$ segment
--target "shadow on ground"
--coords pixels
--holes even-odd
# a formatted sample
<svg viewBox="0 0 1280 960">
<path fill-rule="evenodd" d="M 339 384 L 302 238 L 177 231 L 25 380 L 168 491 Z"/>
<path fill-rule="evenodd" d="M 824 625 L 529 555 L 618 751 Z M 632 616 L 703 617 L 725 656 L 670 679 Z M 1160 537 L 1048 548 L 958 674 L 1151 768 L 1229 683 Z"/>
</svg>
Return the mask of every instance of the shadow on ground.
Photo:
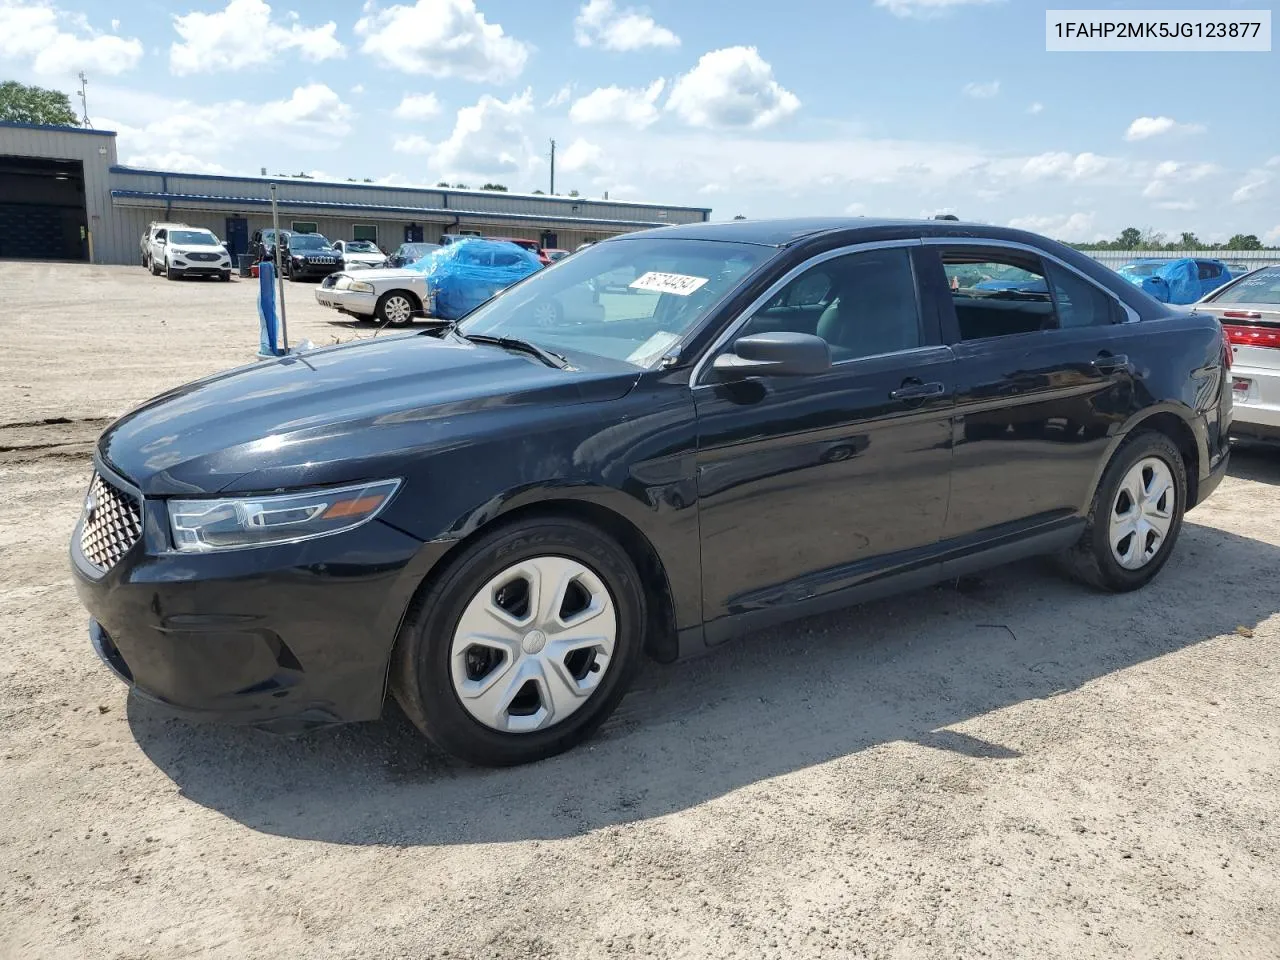
<svg viewBox="0 0 1280 960">
<path fill-rule="evenodd" d="M 604 730 L 586 745 L 550 761 L 517 769 L 481 770 L 455 762 L 428 746 L 393 704 L 381 722 L 350 726 L 290 741 L 252 730 L 167 719 L 146 703 L 131 697 L 127 716 L 138 744 L 189 798 L 258 831 L 349 844 L 433 845 L 564 837 L 619 823 L 657 817 L 703 803 L 735 789 L 889 742 L 907 741 L 996 765 L 1018 756 L 1017 749 L 947 728 L 1013 704 L 1049 698 L 1099 677 L 1265 620 L 1280 609 L 1270 571 L 1280 570 L 1280 548 L 1189 522 L 1168 567 L 1152 585 L 1131 595 L 1101 595 L 1064 580 L 1046 563 L 1000 568 L 987 575 L 754 634 L 698 660 L 667 667 L 650 666 Z M 1280 482 L 1280 463 L 1242 458 L 1244 469 Z"/>
</svg>

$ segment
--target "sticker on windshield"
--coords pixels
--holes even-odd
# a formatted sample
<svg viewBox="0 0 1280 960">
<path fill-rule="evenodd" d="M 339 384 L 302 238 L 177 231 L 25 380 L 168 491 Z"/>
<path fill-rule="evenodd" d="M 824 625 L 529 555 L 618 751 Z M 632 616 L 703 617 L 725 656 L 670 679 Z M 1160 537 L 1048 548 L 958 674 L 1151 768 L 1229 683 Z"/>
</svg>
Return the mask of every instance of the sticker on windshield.
<svg viewBox="0 0 1280 960">
<path fill-rule="evenodd" d="M 687 296 L 694 292 L 708 282 L 708 278 L 673 273 L 655 272 L 650 271 L 644 274 L 628 285 L 630 288 L 661 293 L 666 293 L 682 296 Z"/>
<path fill-rule="evenodd" d="M 627 357 L 627 361 L 643 367 L 651 366 L 654 362 L 666 354 L 670 348 L 679 342 L 681 338 L 679 335 L 660 330 L 649 338 Z"/>
</svg>

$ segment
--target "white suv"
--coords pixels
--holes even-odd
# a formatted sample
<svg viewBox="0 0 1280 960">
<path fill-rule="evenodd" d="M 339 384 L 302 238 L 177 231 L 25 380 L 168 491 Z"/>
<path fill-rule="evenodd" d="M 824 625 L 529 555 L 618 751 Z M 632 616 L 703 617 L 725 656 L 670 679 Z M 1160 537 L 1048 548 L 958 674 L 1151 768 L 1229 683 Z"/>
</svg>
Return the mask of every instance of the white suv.
<svg viewBox="0 0 1280 960">
<path fill-rule="evenodd" d="M 164 233 L 173 228 L 188 228 L 188 224 L 177 222 L 170 222 L 152 221 L 140 239 L 141 257 L 141 263 L 145 268 L 152 269 L 151 251 L 153 242 L 156 238 L 157 234 Z"/>
<path fill-rule="evenodd" d="M 224 282 L 231 279 L 231 258 L 224 245 L 212 232 L 200 228 L 180 227 L 159 228 L 152 241 L 150 253 L 150 268 L 153 275 L 165 274 L 168 279 L 176 280 L 186 276 L 216 276 Z"/>
<path fill-rule="evenodd" d="M 372 241 L 364 240 L 355 240 L 347 241 L 339 240 L 333 242 L 332 246 L 338 251 L 341 256 L 340 268 L 344 270 L 363 269 L 381 266 L 386 261 L 386 255 Z"/>
</svg>

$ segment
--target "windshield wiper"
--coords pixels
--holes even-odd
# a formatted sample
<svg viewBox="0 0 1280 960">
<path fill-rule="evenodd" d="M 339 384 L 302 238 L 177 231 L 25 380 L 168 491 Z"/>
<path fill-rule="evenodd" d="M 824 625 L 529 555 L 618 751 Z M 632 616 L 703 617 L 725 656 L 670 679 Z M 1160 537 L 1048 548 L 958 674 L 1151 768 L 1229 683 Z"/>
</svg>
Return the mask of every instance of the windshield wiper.
<svg viewBox="0 0 1280 960">
<path fill-rule="evenodd" d="M 479 334 L 458 333 L 457 335 L 471 342 L 491 344 L 512 350 L 523 352 L 536 357 L 549 366 L 559 369 L 566 369 L 569 365 L 568 359 L 557 353 L 545 349 L 531 342 L 517 338 Z"/>
</svg>

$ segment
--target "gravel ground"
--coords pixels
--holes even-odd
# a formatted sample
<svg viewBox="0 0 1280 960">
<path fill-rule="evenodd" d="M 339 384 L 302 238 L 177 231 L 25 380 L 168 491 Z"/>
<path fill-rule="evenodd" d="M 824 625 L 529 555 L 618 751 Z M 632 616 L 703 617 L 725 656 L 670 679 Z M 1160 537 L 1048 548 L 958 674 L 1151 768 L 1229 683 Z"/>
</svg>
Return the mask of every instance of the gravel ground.
<svg viewBox="0 0 1280 960">
<path fill-rule="evenodd" d="M 1231 476 L 1186 525 L 1174 559 L 1150 589 L 1122 597 L 1096 595 L 1033 563 L 754 635 L 693 663 L 649 669 L 602 733 L 586 747 L 533 767 L 496 772 L 463 767 L 430 750 L 393 707 L 381 721 L 295 739 L 167 719 L 127 694 L 91 653 L 64 557 L 89 471 L 90 442 L 111 416 L 168 386 L 249 359 L 257 346 L 252 283 L 171 283 L 134 268 L 0 264 L 0 638 L 0 958 L 475 957 L 870 958 L 1276 958 L 1280 941 L 1280 495 L 1280 454 L 1237 450 Z M 310 286 L 290 286 L 292 333 L 319 343 L 356 334 L 313 304 Z"/>
</svg>

